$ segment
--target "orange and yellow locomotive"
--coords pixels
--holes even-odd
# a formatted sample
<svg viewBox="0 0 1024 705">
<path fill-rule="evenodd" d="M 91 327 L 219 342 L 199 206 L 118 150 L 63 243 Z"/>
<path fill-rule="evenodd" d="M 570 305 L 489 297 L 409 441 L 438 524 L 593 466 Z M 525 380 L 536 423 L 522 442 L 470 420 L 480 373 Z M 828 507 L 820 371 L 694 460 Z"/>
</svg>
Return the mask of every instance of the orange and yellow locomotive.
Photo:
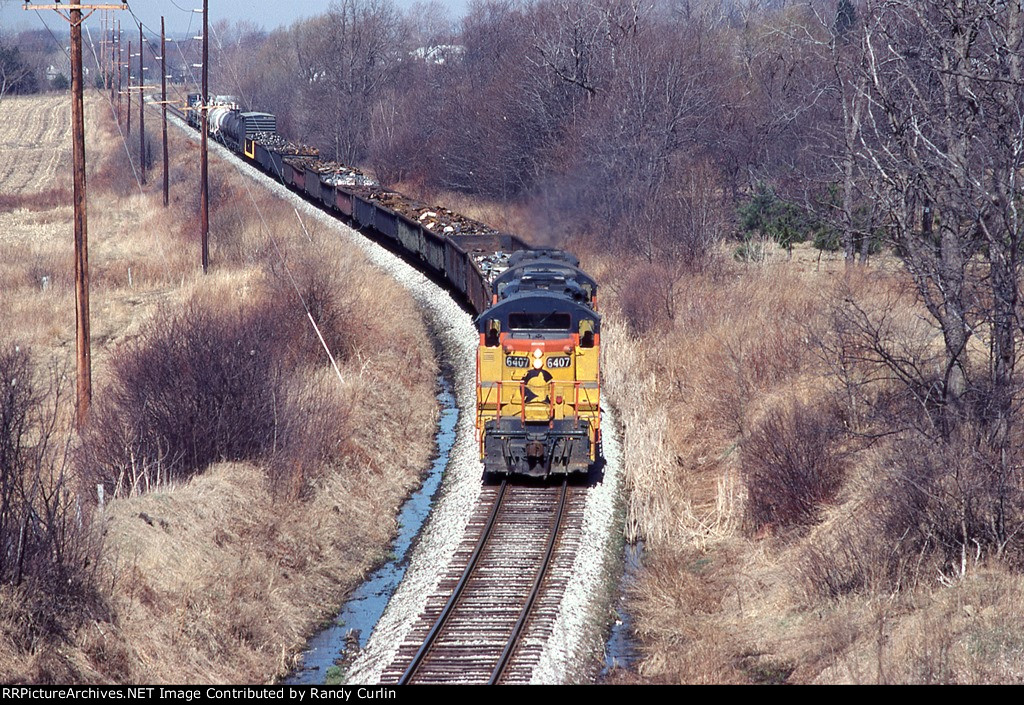
<svg viewBox="0 0 1024 705">
<path fill-rule="evenodd" d="M 552 250 L 526 250 L 512 253 L 508 269 L 492 281 L 493 304 L 477 318 L 479 345 L 477 357 L 477 430 L 486 473 L 541 476 L 586 472 L 598 458 L 600 439 L 600 318 L 596 309 L 597 283 L 579 268 L 578 260 L 567 252 Z"/>
</svg>

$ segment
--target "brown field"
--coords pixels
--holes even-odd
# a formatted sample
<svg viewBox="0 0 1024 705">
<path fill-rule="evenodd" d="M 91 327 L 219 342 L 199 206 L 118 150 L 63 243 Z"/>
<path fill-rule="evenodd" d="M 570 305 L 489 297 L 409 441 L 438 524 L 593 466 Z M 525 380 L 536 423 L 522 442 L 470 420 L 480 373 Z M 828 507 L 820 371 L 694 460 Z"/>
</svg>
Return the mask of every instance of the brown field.
<svg viewBox="0 0 1024 705">
<path fill-rule="evenodd" d="M 4 119 L 0 121 L 0 150 L 5 156 L 0 168 L 0 193 L 6 196 L 42 193 L 52 189 L 70 187 L 70 103 L 65 95 L 56 94 L 43 97 L 6 97 L 1 108 Z M 90 103 L 89 120 L 94 120 L 99 103 Z"/>
<path fill-rule="evenodd" d="M 124 144 L 104 100 L 86 97 L 93 372 L 96 409 L 103 405 L 114 380 L 112 363 L 125 344 L 150 328 L 155 315 L 173 315 L 187 305 L 218 315 L 295 294 L 283 281 L 286 267 L 303 287 L 327 276 L 324 304 L 345 312 L 338 327 L 340 383 L 307 326 L 296 296 L 287 305 L 298 308 L 299 354 L 311 360 L 304 377 L 291 382 L 298 398 L 313 398 L 344 425 L 323 430 L 332 458 L 313 467 L 295 456 L 296 483 L 289 484 L 287 458 L 274 472 L 257 462 L 216 463 L 189 480 L 161 480 L 111 499 L 93 517 L 91 532 L 98 541 L 95 592 L 84 611 L 43 625 L 26 605 L 47 597 L 37 590 L 31 601 L 21 585 L 0 585 L 0 681 L 10 682 L 266 682 L 287 671 L 313 628 L 326 618 L 363 574 L 386 553 L 398 506 L 429 461 L 435 422 L 436 365 L 427 332 L 411 297 L 353 252 L 340 252 L 330 234 L 310 226 L 308 239 L 290 207 L 262 193 L 257 207 L 233 167 L 211 160 L 211 274 L 200 274 L 197 233 L 197 148 L 171 129 L 171 207 L 161 208 L 159 162 L 143 189 L 130 174 Z M 52 364 L 73 374 L 75 328 L 66 96 L 7 98 L 0 107 L 0 145 L 5 158 L 0 177 L 0 344 L 30 349 L 41 376 Z M 82 483 L 77 500 L 87 513 L 96 501 L 94 487 Z M 400 379 L 403 416 L 397 417 L 388 392 Z M 395 324 L 407 332 L 402 350 L 386 343 Z M 81 443 L 63 427 L 74 454 Z M 374 313 L 380 305 L 391 312 L 386 322 Z M 148 125 L 154 133 L 158 113 L 153 109 Z M 280 259 L 269 239 L 272 235 L 283 253 Z M 152 150 L 160 153 L 158 132 Z"/>
</svg>

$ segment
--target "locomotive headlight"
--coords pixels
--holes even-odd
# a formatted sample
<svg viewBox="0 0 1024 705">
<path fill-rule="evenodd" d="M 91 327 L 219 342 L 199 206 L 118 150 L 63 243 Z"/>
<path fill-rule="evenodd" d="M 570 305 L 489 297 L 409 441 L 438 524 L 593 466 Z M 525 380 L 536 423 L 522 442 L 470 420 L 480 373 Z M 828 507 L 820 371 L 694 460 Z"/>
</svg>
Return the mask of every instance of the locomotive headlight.
<svg viewBox="0 0 1024 705">
<path fill-rule="evenodd" d="M 541 369 L 543 365 L 543 361 L 539 358 L 536 358 L 533 362 L 533 367 L 536 369 Z"/>
<path fill-rule="evenodd" d="M 543 354 L 541 349 L 535 349 L 533 353 L 533 356 L 538 359 L 542 357 L 542 353 Z"/>
</svg>

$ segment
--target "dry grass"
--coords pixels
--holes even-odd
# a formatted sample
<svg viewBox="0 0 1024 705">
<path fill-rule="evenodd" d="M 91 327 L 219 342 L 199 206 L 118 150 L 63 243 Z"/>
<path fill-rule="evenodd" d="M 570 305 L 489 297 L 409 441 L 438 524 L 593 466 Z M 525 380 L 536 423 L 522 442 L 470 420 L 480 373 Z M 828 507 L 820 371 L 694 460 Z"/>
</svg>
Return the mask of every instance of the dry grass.
<svg viewBox="0 0 1024 705">
<path fill-rule="evenodd" d="M 44 640 L 27 653 L 9 640 L 6 626 L 20 620 L 16 590 L 4 587 L 0 605 L 0 680 L 7 682 L 262 682 L 285 671 L 311 629 L 341 602 L 344 593 L 385 553 L 399 505 L 429 460 L 436 414 L 434 351 L 414 303 L 406 293 L 354 253 L 340 251 L 330 233 L 309 225 L 303 231 L 291 207 L 246 185 L 231 167 L 216 160 L 211 164 L 211 274 L 200 275 L 197 234 L 197 148 L 171 130 L 171 208 L 161 208 L 158 167 L 142 191 L 128 170 L 123 144 L 104 104 L 94 99 L 87 104 L 87 131 L 94 388 L 98 404 L 110 384 L 115 351 L 143 331 L 159 310 L 180 311 L 186 303 L 221 312 L 266 297 L 292 302 L 303 374 L 295 379 L 294 414 L 329 408 L 344 411 L 344 428 L 310 422 L 303 431 L 331 441 L 316 454 L 269 457 L 257 463 L 216 464 L 186 483 L 150 483 L 148 491 L 110 500 L 96 519 L 104 537 L 101 565 L 102 587 L 109 610 L 66 639 Z M 49 201 L 64 193 L 65 185 L 44 186 L 49 171 L 29 168 L 41 153 L 63 155 L 67 136 L 58 130 L 34 137 L 27 155 L 4 148 L 6 171 L 0 174 L 0 289 L 3 293 L 0 324 L 6 339 L 31 348 L 39 360 L 73 361 L 74 312 L 70 207 Z M 334 316 L 330 344 L 339 362 L 343 383 L 336 377 L 306 320 L 288 272 L 320 320 Z M 21 98 L 3 101 L 4 126 L 35 121 L 40 105 Z M 11 136 L 0 131 L 0 144 L 15 145 Z M 395 329 L 403 331 L 403 345 L 393 345 Z M 290 491 L 297 472 L 304 491 Z"/>
<path fill-rule="evenodd" d="M 643 654 L 635 675 L 643 682 L 1020 682 L 1024 647 L 1019 639 L 1021 575 L 1004 563 L 971 552 L 959 560 L 954 519 L 940 502 L 922 502 L 897 469 L 914 464 L 959 462 L 954 448 L 923 451 L 905 440 L 887 439 L 869 443 L 857 435 L 913 413 L 898 385 L 869 366 L 853 364 L 836 354 L 837 314 L 852 301 L 875 320 L 885 320 L 888 335 L 927 366 L 941 342 L 925 320 L 909 286 L 887 257 L 869 269 L 845 273 L 841 261 L 811 260 L 798 250 L 792 262 L 778 256 L 765 263 L 741 265 L 727 257 L 708 273 L 684 277 L 601 256 L 585 258 L 585 266 L 604 284 L 604 386 L 623 423 L 628 491 L 628 530 L 646 541 L 645 567 L 633 592 L 632 608 Z M 934 483 L 947 483 L 942 470 L 933 470 Z M 639 310 L 646 316 L 643 326 L 631 319 Z M 936 484 L 937 492 L 950 493 L 949 484 Z"/>
</svg>

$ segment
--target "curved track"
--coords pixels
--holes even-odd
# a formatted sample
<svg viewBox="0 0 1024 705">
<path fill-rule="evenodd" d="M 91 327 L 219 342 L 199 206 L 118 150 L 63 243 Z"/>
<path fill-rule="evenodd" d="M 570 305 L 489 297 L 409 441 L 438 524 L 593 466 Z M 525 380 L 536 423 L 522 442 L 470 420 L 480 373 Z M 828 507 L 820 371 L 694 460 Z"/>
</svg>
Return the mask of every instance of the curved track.
<svg viewBox="0 0 1024 705">
<path fill-rule="evenodd" d="M 578 478 L 584 486 L 525 484 L 484 485 L 458 548 L 412 626 L 378 675 L 380 683 L 528 683 L 543 660 L 548 641 L 564 616 L 562 602 L 577 566 L 577 558 L 584 545 L 584 519 L 592 487 L 592 479 Z M 168 111 L 180 117 L 183 113 L 173 107 Z"/>
</svg>

